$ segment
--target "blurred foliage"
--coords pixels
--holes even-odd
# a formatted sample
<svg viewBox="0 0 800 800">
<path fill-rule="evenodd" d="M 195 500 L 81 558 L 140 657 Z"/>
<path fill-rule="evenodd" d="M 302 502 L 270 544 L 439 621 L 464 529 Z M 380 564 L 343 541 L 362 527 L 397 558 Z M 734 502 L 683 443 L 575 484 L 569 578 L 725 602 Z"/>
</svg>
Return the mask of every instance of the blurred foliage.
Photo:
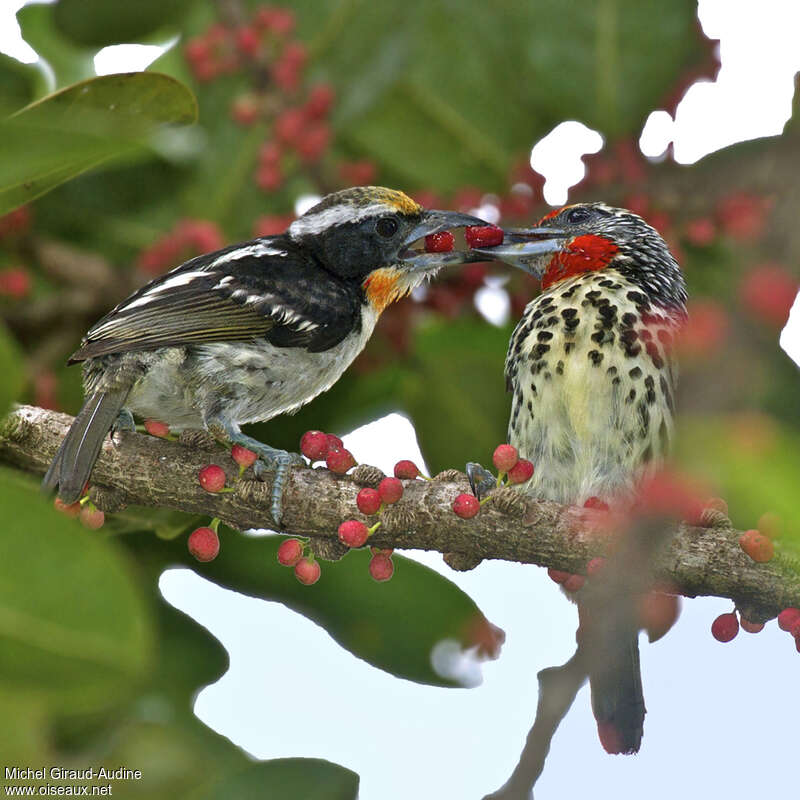
<svg viewBox="0 0 800 800">
<path fill-rule="evenodd" d="M 691 82 L 715 72 L 713 45 L 698 32 L 695 1 L 617 0 L 454 5 L 440 0 L 371 4 L 358 0 L 298 0 L 285 9 L 239 0 L 62 0 L 26 6 L 17 14 L 24 37 L 43 61 L 30 67 L 0 55 L 0 214 L 38 197 L 0 220 L 0 413 L 15 397 L 74 412 L 80 404 L 80 371 L 62 366 L 85 329 L 136 286 L 198 252 L 287 226 L 299 195 L 320 194 L 355 183 L 385 183 L 414 192 L 422 202 L 470 210 L 486 202 L 497 206 L 503 224 L 527 224 L 543 211 L 542 179 L 528 167 L 530 145 L 564 119 L 579 119 L 607 137 L 572 198 L 601 199 L 635 209 L 664 233 L 686 272 L 694 304 L 682 365 L 680 461 L 729 499 L 735 523 L 750 528 L 768 511 L 787 552 L 800 548 L 800 525 L 793 495 L 800 441 L 796 369 L 775 342 L 798 282 L 800 189 L 795 178 L 800 135 L 796 120 L 782 137 L 735 145 L 690 167 L 646 161 L 635 146 L 644 121 L 654 108 L 673 108 Z M 0 709 L 15 723 L 0 734 L 0 751 L 17 764 L 127 764 L 144 771 L 143 781 L 114 784 L 121 797 L 356 797 L 358 777 L 342 767 L 302 758 L 253 763 L 230 742 L 208 730 L 190 711 L 195 692 L 224 673 L 228 657 L 214 637 L 159 598 L 157 576 L 170 564 L 190 562 L 184 537 L 199 521 L 167 510 L 127 509 L 98 533 L 82 533 L 75 522 L 56 515 L 24 478 L 3 471 L 0 498 L 7 522 L 0 544 Z M 252 427 L 251 433 L 275 445 L 295 448 L 303 430 L 317 428 L 342 433 L 393 409 L 410 415 L 431 470 L 484 460 L 505 436 L 508 407 L 502 371 L 510 324 L 494 328 L 475 312 L 474 294 L 487 286 L 485 266 L 473 265 L 436 281 L 421 299 L 404 301 L 386 313 L 366 352 L 335 387 L 293 416 Z M 450 637 L 466 646 L 486 640 L 488 623 L 470 599 L 437 573 L 397 556 L 394 580 L 378 586 L 368 578 L 365 552 L 325 566 L 320 583 L 304 588 L 274 562 L 278 540 L 224 532 L 221 556 L 195 570 L 226 587 L 282 603 L 317 622 L 355 655 L 399 677 L 443 685 L 428 661 L 432 643 Z M 165 43 L 180 37 L 145 73 L 96 78 L 93 59 L 100 47 L 125 42 Z M 504 276 L 514 321 L 537 287 L 522 275 Z"/>
</svg>

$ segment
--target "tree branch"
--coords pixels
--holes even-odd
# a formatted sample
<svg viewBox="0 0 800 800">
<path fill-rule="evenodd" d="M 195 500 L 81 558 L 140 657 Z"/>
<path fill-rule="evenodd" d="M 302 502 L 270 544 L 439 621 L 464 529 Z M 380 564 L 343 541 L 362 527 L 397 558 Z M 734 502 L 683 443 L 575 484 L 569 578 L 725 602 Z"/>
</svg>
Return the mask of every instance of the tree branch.
<svg viewBox="0 0 800 800">
<path fill-rule="evenodd" d="M 431 481 L 408 481 L 403 499 L 383 512 L 383 523 L 370 540 L 376 546 L 440 551 L 455 568 L 469 568 L 484 559 L 502 559 L 582 573 L 591 557 L 608 554 L 609 538 L 597 533 L 605 518 L 602 512 L 527 499 L 512 489 L 501 489 L 476 518 L 463 521 L 450 508 L 456 495 L 468 489 L 464 474 L 451 469 Z M 217 517 L 236 530 L 273 527 L 269 514 L 270 484 L 245 479 L 237 483 L 238 467 L 224 450 L 176 441 L 169 441 L 134 433 L 122 433 L 113 445 L 107 438 L 92 476 L 91 499 L 110 513 L 129 504 L 167 508 Z M 767 620 L 787 606 L 800 606 L 800 578 L 780 555 L 767 564 L 754 563 L 738 546 L 739 533 L 722 514 L 712 512 L 710 528 L 677 525 L 651 561 L 654 581 L 672 586 L 687 596 L 709 595 L 731 598 L 752 621 Z M 360 487 L 370 482 L 379 471 L 361 467 L 353 475 L 337 476 L 322 468 L 293 468 L 284 495 L 283 533 L 315 537 L 314 547 L 323 558 L 341 556 L 336 532 L 341 520 L 362 517 L 354 500 Z M 71 416 L 35 407 L 22 405 L 0 423 L 0 461 L 32 473 L 44 473 L 73 420 Z M 234 493 L 209 494 L 200 487 L 196 474 L 207 463 L 218 463 L 226 472 Z"/>
</svg>

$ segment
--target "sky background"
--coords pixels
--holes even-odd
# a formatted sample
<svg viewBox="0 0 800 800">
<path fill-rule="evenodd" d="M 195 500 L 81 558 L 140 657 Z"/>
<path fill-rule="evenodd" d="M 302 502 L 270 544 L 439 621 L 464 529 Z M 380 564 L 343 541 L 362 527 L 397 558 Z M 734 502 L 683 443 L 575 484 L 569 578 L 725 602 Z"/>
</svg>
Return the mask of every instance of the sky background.
<svg viewBox="0 0 800 800">
<path fill-rule="evenodd" d="M 453 573 L 436 554 L 411 554 L 462 587 L 508 636 L 500 660 L 483 665 L 483 685 L 469 690 L 444 690 L 399 680 L 364 663 L 336 645 L 322 628 L 277 604 L 248 598 L 214 586 L 187 570 L 173 570 L 162 576 L 161 590 L 170 603 L 192 615 L 222 642 L 231 656 L 230 670 L 215 684 L 200 691 L 195 709 L 201 719 L 258 758 L 290 756 L 323 757 L 360 773 L 362 800 L 420 797 L 477 798 L 501 785 L 512 771 L 536 710 L 537 670 L 564 662 L 574 651 L 575 610 L 540 568 L 491 561 L 468 573 Z M 536 792 L 537 799 L 613 794 L 617 800 L 647 796 L 651 800 L 723 796 L 732 799 L 782 792 L 796 784 L 797 676 L 800 660 L 791 639 L 772 622 L 757 636 L 742 632 L 731 644 L 721 645 L 709 635 L 711 620 L 732 607 L 725 599 L 688 600 L 672 633 L 651 647 L 642 637 L 642 670 L 647 711 L 643 749 L 637 757 L 609 757 L 600 749 L 585 687 L 555 736 L 551 753 Z M 655 110 L 644 129 L 640 145 L 647 156 L 658 157 L 673 140 L 676 159 L 687 164 L 736 141 L 779 133 L 790 114 L 794 73 L 800 70 L 800 4 L 793 0 L 764 0 L 757 4 L 727 0 L 700 0 L 699 17 L 707 35 L 721 40 L 722 65 L 717 81 L 695 84 L 680 103 L 675 118 Z M 560 205 L 583 173 L 579 155 L 597 150 L 603 140 L 580 123 L 566 121 L 533 147 L 531 164 L 547 177 L 546 200 Z M 351 433 L 344 440 L 360 462 L 373 463 L 388 472 L 400 457 L 422 461 L 411 424 L 397 413 Z M 127 46 L 106 49 L 95 61 L 102 73 L 145 67 L 158 52 Z M 21 42 L 13 15 L 21 2 L 0 0 L 0 50 L 29 62 L 36 56 Z M 800 364 L 800 303 L 796 303 L 780 343 Z M 486 316 L 500 321 L 505 314 L 501 290 L 484 292 Z"/>
</svg>

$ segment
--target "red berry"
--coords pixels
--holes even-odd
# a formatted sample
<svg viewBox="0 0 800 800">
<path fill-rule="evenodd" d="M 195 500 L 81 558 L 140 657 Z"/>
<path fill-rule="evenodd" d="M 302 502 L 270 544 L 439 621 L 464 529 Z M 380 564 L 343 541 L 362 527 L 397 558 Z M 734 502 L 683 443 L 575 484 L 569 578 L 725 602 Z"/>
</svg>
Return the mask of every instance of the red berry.
<svg viewBox="0 0 800 800">
<path fill-rule="evenodd" d="M 188 547 L 189 551 L 198 561 L 205 562 L 212 561 L 219 554 L 220 544 L 217 533 L 212 529 L 208 527 L 201 527 L 194 530 L 190 535 L 188 541 Z"/>
<path fill-rule="evenodd" d="M 779 329 L 785 325 L 800 287 L 800 282 L 784 267 L 778 264 L 766 263 L 756 267 L 749 272 L 742 281 L 739 288 L 740 301 L 747 312 L 767 324 Z"/>
<path fill-rule="evenodd" d="M 367 540 L 370 532 L 364 523 L 357 520 L 347 520 L 340 524 L 338 531 L 338 537 L 341 542 L 352 548 L 357 548 L 363 546 Z"/>
<path fill-rule="evenodd" d="M 564 589 L 569 592 L 576 592 L 584 586 L 585 582 L 585 578 L 583 575 L 575 574 L 570 574 L 562 584 Z"/>
<path fill-rule="evenodd" d="M 788 633 L 796 639 L 800 639 L 800 620 L 793 623 L 789 629 Z"/>
<path fill-rule="evenodd" d="M 471 518 L 477 515 L 480 510 L 480 503 L 476 497 L 471 494 L 463 493 L 457 496 L 454 501 L 452 506 L 455 514 L 462 518 L 467 519 Z"/>
<path fill-rule="evenodd" d="M 329 449 L 335 449 L 333 448 L 343 449 L 344 445 L 342 439 L 335 435 L 331 434 L 326 434 Z"/>
<path fill-rule="evenodd" d="M 328 146 L 331 136 L 329 127 L 325 124 L 317 124 L 303 130 L 299 138 L 295 143 L 295 149 L 301 159 L 309 163 L 316 162 L 321 158 Z"/>
<path fill-rule="evenodd" d="M 301 559 L 295 566 L 294 572 L 297 580 L 306 585 L 312 585 L 320 579 L 321 569 L 318 562 L 307 557 Z"/>
<path fill-rule="evenodd" d="M 356 500 L 357 506 L 360 511 L 367 515 L 371 515 L 377 513 L 381 505 L 381 497 L 377 490 L 370 488 L 364 488 L 359 491 Z"/>
<path fill-rule="evenodd" d="M 349 450 L 336 448 L 329 450 L 326 459 L 326 464 L 329 470 L 337 474 L 345 474 L 351 467 L 355 466 L 356 462 Z"/>
<path fill-rule="evenodd" d="M 147 433 L 155 437 L 164 438 L 168 437 L 170 430 L 168 424 L 152 419 L 146 419 L 144 423 L 144 427 Z"/>
<path fill-rule="evenodd" d="M 700 247 L 710 245 L 714 240 L 716 236 L 716 226 L 712 219 L 706 217 L 696 219 L 689 222 L 686 227 L 686 237 L 691 244 Z"/>
<path fill-rule="evenodd" d="M 516 465 L 519 459 L 518 451 L 514 446 L 507 444 L 501 444 L 495 450 L 493 454 L 493 463 L 498 472 L 506 473 Z"/>
<path fill-rule="evenodd" d="M 492 224 L 487 226 L 470 226 L 465 229 L 465 235 L 467 243 L 470 247 L 488 247 L 498 245 L 503 242 L 504 234 L 502 229 Z"/>
<path fill-rule="evenodd" d="M 56 510 L 72 518 L 77 518 L 81 511 L 82 507 L 78 501 L 71 504 L 65 504 L 60 498 L 56 497 L 54 501 L 54 506 Z"/>
<path fill-rule="evenodd" d="M 532 477 L 534 472 L 534 465 L 528 459 L 520 458 L 517 462 L 508 472 L 507 476 L 510 484 L 517 484 L 524 483 Z"/>
<path fill-rule="evenodd" d="M 236 45 L 241 52 L 249 56 L 254 55 L 258 50 L 260 43 L 260 39 L 259 35 L 255 29 L 248 27 L 242 27 L 236 33 Z"/>
<path fill-rule="evenodd" d="M 234 461 L 242 467 L 246 468 L 251 466 L 256 461 L 258 457 L 256 453 L 238 444 L 232 446 L 231 455 Z"/>
<path fill-rule="evenodd" d="M 305 107 L 305 111 L 309 118 L 314 119 L 319 119 L 325 117 L 329 111 L 334 101 L 334 92 L 331 86 L 327 84 L 318 84 L 311 88 Z"/>
<path fill-rule="evenodd" d="M 721 642 L 726 643 L 735 638 L 739 630 L 739 623 L 736 614 L 731 612 L 718 616 L 711 625 L 711 632 L 714 638 Z"/>
<path fill-rule="evenodd" d="M 206 466 L 200 470 L 198 477 L 200 484 L 206 491 L 214 493 L 219 492 L 225 486 L 226 478 L 224 470 L 217 465 L 212 464 Z"/>
<path fill-rule="evenodd" d="M 420 471 L 414 462 L 407 460 L 400 460 L 394 467 L 394 476 L 399 479 L 415 479 L 420 473 Z"/>
<path fill-rule="evenodd" d="M 320 431 L 312 430 L 304 433 L 300 442 L 300 447 L 301 453 L 312 461 L 316 461 L 325 459 L 330 449 L 327 435 Z"/>
<path fill-rule="evenodd" d="M 425 236 L 425 251 L 431 253 L 444 252 L 448 252 L 452 250 L 454 246 L 454 238 L 453 234 L 447 231 L 431 234 Z"/>
<path fill-rule="evenodd" d="M 369 563 L 369 571 L 371 576 L 375 581 L 382 582 L 388 581 L 392 577 L 394 570 L 394 565 L 392 559 L 387 555 L 381 553 L 373 556 Z"/>
<path fill-rule="evenodd" d="M 757 530 L 749 530 L 740 536 L 739 541 L 740 546 L 745 553 L 754 561 L 763 563 L 772 559 L 774 555 L 774 545 L 770 539 Z"/>
<path fill-rule="evenodd" d="M 571 574 L 565 571 L 557 570 L 553 568 L 548 568 L 547 572 L 549 577 L 555 582 L 559 584 L 563 584 L 569 578 Z"/>
<path fill-rule="evenodd" d="M 294 566 L 301 560 L 303 553 L 303 544 L 297 538 L 291 538 L 283 541 L 277 551 L 277 559 L 280 564 L 284 566 Z"/>
<path fill-rule="evenodd" d="M 13 267 L 0 271 L 0 295 L 15 299 L 20 299 L 28 295 L 31 289 L 32 285 L 30 274 L 24 267 Z"/>
<path fill-rule="evenodd" d="M 779 629 L 786 631 L 790 631 L 793 625 L 800 620 L 800 609 L 793 607 L 789 607 L 779 613 L 777 618 Z"/>
<path fill-rule="evenodd" d="M 760 623 L 752 622 L 744 618 L 741 618 L 740 623 L 741 628 L 746 632 L 751 633 L 757 633 L 761 631 L 765 626 L 764 622 Z"/>
<path fill-rule="evenodd" d="M 291 145 L 299 138 L 301 132 L 305 125 L 305 117 L 301 109 L 295 108 L 289 108 L 281 113 L 276 119 L 274 125 L 275 134 L 279 142 Z"/>
<path fill-rule="evenodd" d="M 602 557 L 595 557 L 588 562 L 586 568 L 587 577 L 593 577 L 602 571 L 606 563 L 606 559 Z"/>
<path fill-rule="evenodd" d="M 283 184 L 284 176 L 279 166 L 275 165 L 261 165 L 256 172 L 256 183 L 258 187 L 264 191 L 272 191 L 278 188 Z"/>
<path fill-rule="evenodd" d="M 103 526 L 105 517 L 103 511 L 87 504 L 81 508 L 79 517 L 82 524 L 87 528 L 91 530 L 97 530 Z"/>
<path fill-rule="evenodd" d="M 596 496 L 592 496 L 587 499 L 584 503 L 584 507 L 587 508 L 606 511 L 609 510 L 609 505 Z"/>
<path fill-rule="evenodd" d="M 404 490 L 403 485 L 399 479 L 394 477 L 386 477 L 380 482 L 377 490 L 383 503 L 387 504 L 393 504 L 400 500 L 403 495 Z"/>
</svg>

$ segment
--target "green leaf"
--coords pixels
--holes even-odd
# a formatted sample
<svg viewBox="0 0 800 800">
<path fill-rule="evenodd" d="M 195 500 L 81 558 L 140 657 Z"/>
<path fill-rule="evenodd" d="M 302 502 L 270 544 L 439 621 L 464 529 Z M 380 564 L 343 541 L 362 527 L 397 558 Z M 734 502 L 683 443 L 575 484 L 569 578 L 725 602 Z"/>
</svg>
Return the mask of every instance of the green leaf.
<svg viewBox="0 0 800 800">
<path fill-rule="evenodd" d="M 188 553 L 184 539 L 162 542 L 152 537 L 132 537 L 130 544 L 142 558 L 143 548 L 147 551 L 146 557 L 160 559 L 165 566 L 177 562 L 222 586 L 247 595 L 280 602 L 321 625 L 340 645 L 365 661 L 396 676 L 421 683 L 449 687 L 461 685 L 452 679 L 438 674 L 430 664 L 433 647 L 445 640 L 456 642 L 463 648 L 485 645 L 493 638 L 491 626 L 472 599 L 449 580 L 427 567 L 394 554 L 395 574 L 391 581 L 379 585 L 368 576 L 368 564 L 371 554 L 364 550 L 353 551 L 336 563 L 322 562 L 322 578 L 310 587 L 299 584 L 292 571 L 277 564 L 277 549 L 284 538 L 275 536 L 248 536 L 220 527 L 221 547 L 219 557 L 207 564 L 199 565 Z"/>
<path fill-rule="evenodd" d="M 53 16 L 55 7 L 48 3 L 34 3 L 26 5 L 18 11 L 17 18 L 23 38 L 37 53 L 47 65 L 52 73 L 50 81 L 51 88 L 60 88 L 95 76 L 94 61 L 95 50 L 78 47 L 65 39 L 55 27 Z"/>
<path fill-rule="evenodd" d="M 41 79 L 41 72 L 36 66 L 25 64 L 0 52 L 0 118 L 5 115 L 31 102 L 36 95 L 36 89 Z"/>
<path fill-rule="evenodd" d="M 225 777 L 209 789 L 192 796 L 192 800 L 228 800 L 233 797 L 239 800 L 348 800 L 355 800 L 358 796 L 359 778 L 357 774 L 334 763 L 319 759 L 303 758 L 287 758 L 265 761 L 251 766 L 239 773 Z"/>
<path fill-rule="evenodd" d="M 410 413 L 425 460 L 433 473 L 452 467 L 463 469 L 467 461 L 479 461 L 488 465 L 495 447 L 506 440 L 510 401 L 505 391 L 504 361 L 510 335 L 509 327 L 497 328 L 482 320 L 470 318 L 432 324 L 417 333 L 414 349 L 415 357 L 403 397 L 403 403 Z"/>
<path fill-rule="evenodd" d="M 150 662 L 152 632 L 146 606 L 127 565 L 114 546 L 54 510 L 32 482 L 14 470 L 0 469 L 0 509 L 5 527 L 0 542 L 0 681 L 10 690 L 28 693 L 55 708 L 89 710 L 116 704 L 141 679 Z"/>
<path fill-rule="evenodd" d="M 699 415 L 678 417 L 679 428 L 676 436 L 677 460 L 691 472 L 708 480 L 711 485 L 729 504 L 731 518 L 737 528 L 746 529 L 756 527 L 758 519 L 766 512 L 777 514 L 783 522 L 785 538 L 796 550 L 800 549 L 800 510 L 797 506 L 797 477 L 800 473 L 800 432 L 766 415 L 755 413 L 723 415 L 713 418 Z"/>
<path fill-rule="evenodd" d="M 12 402 L 18 398 L 22 390 L 24 379 L 22 365 L 22 355 L 17 346 L 4 325 L 0 322 L 0 373 L 3 377 L 0 383 L 0 419 L 6 414 Z"/>
<path fill-rule="evenodd" d="M 503 186 L 509 165 L 529 150 L 535 141 L 564 119 L 577 119 L 613 138 L 638 134 L 647 115 L 663 100 L 683 73 L 708 59 L 708 48 L 697 35 L 696 1 L 688 0 L 666 3 L 655 0 L 602 0 L 581 4 L 552 0 L 509 0 L 499 8 L 490 4 L 472 4 L 466 9 L 445 0 L 368 4 L 360 0 L 297 0 L 293 5 L 298 14 L 301 36 L 309 41 L 319 72 L 335 84 L 340 97 L 334 121 L 346 144 L 389 168 L 394 181 L 451 190 L 467 184 Z"/>
<path fill-rule="evenodd" d="M 170 77 L 154 73 L 131 73 L 95 78 L 60 91 L 23 109 L 12 117 L 0 123 L 0 138 L 3 142 L 3 150 L 0 154 L 0 215 L 43 194 L 63 182 L 115 156 L 132 152 L 166 124 L 188 124 L 196 119 L 196 105 L 190 90 Z"/>
<path fill-rule="evenodd" d="M 138 0 L 134 3 L 124 0 L 59 0 L 54 9 L 54 19 L 57 29 L 66 37 L 82 45 L 100 47 L 114 44 L 139 41 L 167 26 L 177 24 L 196 0 Z"/>
</svg>

